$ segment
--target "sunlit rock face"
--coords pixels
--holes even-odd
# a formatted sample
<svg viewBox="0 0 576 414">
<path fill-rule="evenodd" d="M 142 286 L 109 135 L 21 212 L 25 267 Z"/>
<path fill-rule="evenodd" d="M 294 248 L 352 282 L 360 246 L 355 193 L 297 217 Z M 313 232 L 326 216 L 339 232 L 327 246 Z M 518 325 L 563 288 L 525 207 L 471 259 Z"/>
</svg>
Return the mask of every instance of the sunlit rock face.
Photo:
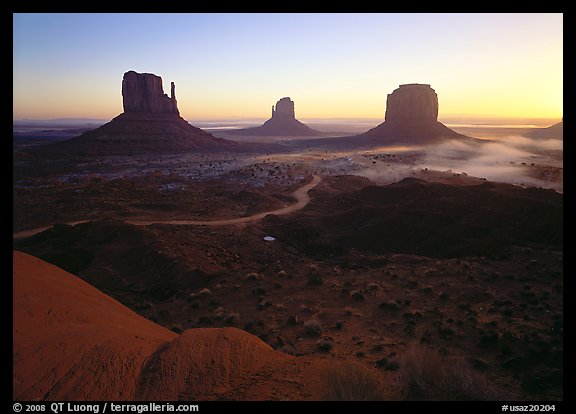
<svg viewBox="0 0 576 414">
<path fill-rule="evenodd" d="M 404 84 L 397 88 L 390 95 L 388 93 L 385 117 L 385 122 L 404 121 L 437 121 L 438 115 L 438 97 L 435 91 L 427 84 Z"/>
<path fill-rule="evenodd" d="M 134 71 L 129 71 L 124 74 L 122 84 L 123 107 L 125 113 L 146 113 L 169 114 L 179 114 L 175 94 L 175 86 L 173 82 L 171 84 L 171 96 L 169 97 L 164 93 L 162 83 L 162 77 L 148 73 L 138 73 Z"/>
</svg>

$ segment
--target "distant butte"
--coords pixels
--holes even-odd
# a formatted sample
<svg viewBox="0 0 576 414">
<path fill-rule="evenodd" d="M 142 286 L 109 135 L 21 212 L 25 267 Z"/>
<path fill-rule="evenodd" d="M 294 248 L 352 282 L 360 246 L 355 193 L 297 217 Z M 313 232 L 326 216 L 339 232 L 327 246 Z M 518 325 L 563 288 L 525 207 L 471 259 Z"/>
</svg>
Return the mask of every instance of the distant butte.
<svg viewBox="0 0 576 414">
<path fill-rule="evenodd" d="M 427 84 L 410 83 L 401 85 L 390 94 L 388 94 L 384 122 L 364 133 L 352 136 L 292 141 L 293 145 L 304 144 L 310 147 L 336 147 L 342 150 L 349 150 L 357 148 L 371 148 L 384 146 L 411 145 L 429 145 L 455 139 L 465 141 L 471 144 L 480 144 L 481 140 L 460 134 L 445 126 L 437 120 L 439 107 L 437 93 Z"/>
<path fill-rule="evenodd" d="M 127 155 L 136 153 L 157 152 L 167 153 L 189 151 L 207 152 L 214 151 L 235 151 L 240 145 L 236 142 L 215 137 L 209 133 L 190 124 L 180 116 L 175 95 L 175 83 L 171 82 L 171 97 L 167 96 L 163 90 L 161 77 L 150 73 L 138 73 L 134 71 L 128 71 L 123 75 L 122 86 L 123 107 L 124 112 L 100 127 L 69 140 L 38 147 L 38 151 L 49 153 L 72 153 L 76 155 Z"/>
<path fill-rule="evenodd" d="M 243 135 L 266 136 L 317 136 L 322 134 L 297 120 L 295 116 L 294 103 L 289 97 L 284 97 L 277 102 L 275 108 L 273 105 L 271 118 L 259 127 L 234 130 L 230 131 L 231 134 Z"/>
<path fill-rule="evenodd" d="M 358 138 L 365 137 L 375 138 L 382 143 L 401 143 L 424 144 L 446 139 L 459 138 L 469 138 L 452 130 L 438 121 L 438 97 L 434 89 L 427 84 L 412 83 L 401 85 L 387 96 L 387 102 L 384 122 L 363 134 L 357 136 Z"/>
<path fill-rule="evenodd" d="M 544 128 L 535 128 L 524 135 L 530 138 L 539 139 L 556 139 L 563 140 L 563 120 L 551 126 Z"/>
<path fill-rule="evenodd" d="M 134 71 L 129 71 L 124 74 L 122 85 L 122 92 L 124 113 L 151 113 L 174 114 L 179 115 L 175 94 L 175 84 L 171 81 L 171 96 L 169 97 L 164 93 L 162 83 L 162 77 L 148 73 L 138 73 Z"/>
</svg>

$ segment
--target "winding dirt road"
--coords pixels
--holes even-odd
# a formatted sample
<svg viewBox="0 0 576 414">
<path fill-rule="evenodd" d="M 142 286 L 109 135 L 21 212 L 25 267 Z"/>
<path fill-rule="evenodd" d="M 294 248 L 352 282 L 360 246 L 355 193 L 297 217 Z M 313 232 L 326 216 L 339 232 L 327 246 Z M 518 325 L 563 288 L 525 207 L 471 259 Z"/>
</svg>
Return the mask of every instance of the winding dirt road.
<svg viewBox="0 0 576 414">
<path fill-rule="evenodd" d="M 313 188 L 321 182 L 321 177 L 315 174 L 312 181 L 294 191 L 292 195 L 298 202 L 282 208 L 263 212 L 244 217 L 212 220 L 153 220 L 131 219 L 125 220 L 126 223 L 136 225 L 145 226 L 155 224 L 190 225 L 216 226 L 237 224 L 257 221 L 262 219 L 268 215 L 285 215 L 299 210 L 305 207 L 310 201 L 309 190 Z M 42 232 L 52 227 L 53 225 L 45 226 L 13 233 L 13 240 L 17 240 L 29 237 Z M 73 226 L 91 221 L 92 220 L 81 220 L 65 223 Z"/>
</svg>

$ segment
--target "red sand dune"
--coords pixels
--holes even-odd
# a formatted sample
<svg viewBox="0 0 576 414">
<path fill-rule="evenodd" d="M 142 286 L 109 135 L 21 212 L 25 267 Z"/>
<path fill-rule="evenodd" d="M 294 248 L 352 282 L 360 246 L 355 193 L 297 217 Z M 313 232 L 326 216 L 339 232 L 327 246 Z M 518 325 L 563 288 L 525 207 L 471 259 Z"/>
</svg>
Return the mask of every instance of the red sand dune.
<svg viewBox="0 0 576 414">
<path fill-rule="evenodd" d="M 326 360 L 293 357 L 274 350 L 255 336 L 235 328 L 212 328 L 188 330 L 178 335 L 142 317 L 75 276 L 39 259 L 21 252 L 13 251 L 13 399 L 18 400 L 118 400 L 147 399 L 155 400 L 254 399 L 315 399 L 320 393 L 317 373 Z"/>
</svg>

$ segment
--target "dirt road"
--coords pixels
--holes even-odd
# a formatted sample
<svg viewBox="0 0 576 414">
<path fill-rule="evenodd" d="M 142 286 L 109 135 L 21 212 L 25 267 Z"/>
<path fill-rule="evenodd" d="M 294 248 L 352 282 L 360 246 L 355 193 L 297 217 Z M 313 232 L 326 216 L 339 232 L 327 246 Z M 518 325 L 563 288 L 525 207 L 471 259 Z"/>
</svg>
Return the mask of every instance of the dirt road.
<svg viewBox="0 0 576 414">
<path fill-rule="evenodd" d="M 155 224 L 192 225 L 216 226 L 223 225 L 228 225 L 258 221 L 269 215 L 285 215 L 299 210 L 305 207 L 310 201 L 309 190 L 313 188 L 320 183 L 321 177 L 315 174 L 312 181 L 293 192 L 292 195 L 298 201 L 293 204 L 279 209 L 262 212 L 248 216 L 225 219 L 209 220 L 152 220 L 130 219 L 126 220 L 126 223 L 143 226 Z M 53 225 L 45 226 L 13 233 L 13 240 L 17 240 L 35 235 L 49 229 Z M 81 220 L 77 221 L 65 223 L 71 225 L 75 225 L 91 221 L 92 220 Z"/>
</svg>

